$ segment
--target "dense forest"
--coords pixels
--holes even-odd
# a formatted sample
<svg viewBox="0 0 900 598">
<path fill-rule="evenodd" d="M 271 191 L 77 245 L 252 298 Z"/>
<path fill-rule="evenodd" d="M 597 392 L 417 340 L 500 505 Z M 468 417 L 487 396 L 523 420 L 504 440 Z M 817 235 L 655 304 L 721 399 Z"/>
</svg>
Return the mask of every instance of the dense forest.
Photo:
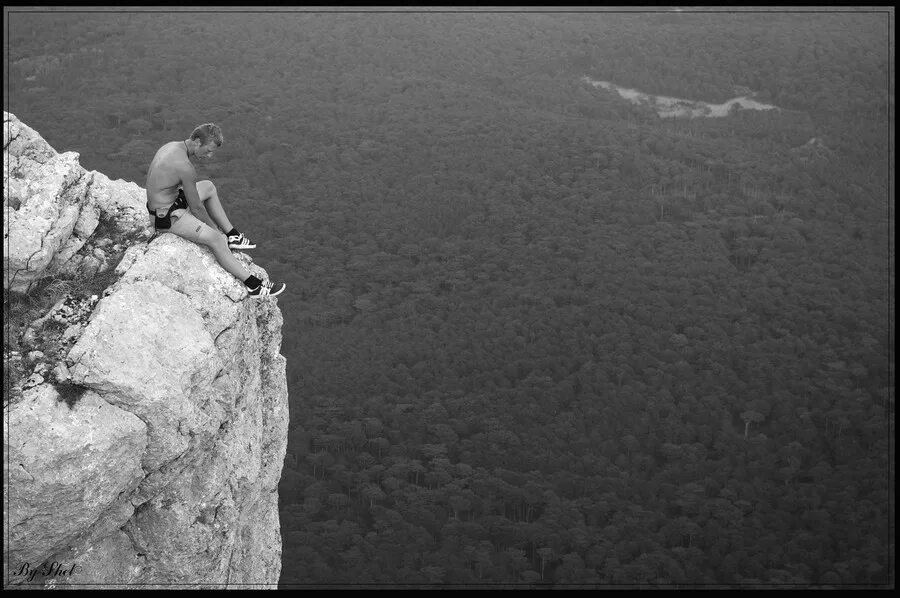
<svg viewBox="0 0 900 598">
<path fill-rule="evenodd" d="M 197 124 L 212 121 L 222 125 L 226 144 L 199 173 L 213 180 L 235 224 L 259 245 L 252 258 L 289 289 L 280 298 L 291 410 L 289 446 L 280 488 L 284 587 L 302 584 L 666 585 L 670 584 L 880 586 L 894 583 L 893 156 L 893 11 L 554 13 L 403 10 L 391 12 L 15 12 L 8 14 L 4 105 L 60 151 L 78 151 L 85 167 L 144 185 L 147 166 L 160 144 L 186 138 Z M 581 81 L 584 75 L 655 94 L 721 103 L 746 87 L 778 111 L 737 110 L 723 118 L 669 119 Z"/>
</svg>

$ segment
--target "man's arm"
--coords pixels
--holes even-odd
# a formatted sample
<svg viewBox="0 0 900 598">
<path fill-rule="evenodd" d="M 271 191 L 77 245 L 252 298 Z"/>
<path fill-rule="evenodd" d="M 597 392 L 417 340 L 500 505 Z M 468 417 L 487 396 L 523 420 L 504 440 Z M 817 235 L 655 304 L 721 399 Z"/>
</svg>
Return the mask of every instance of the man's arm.
<svg viewBox="0 0 900 598">
<path fill-rule="evenodd" d="M 186 199 L 191 211 L 196 217 L 210 226 L 213 230 L 218 231 L 220 230 L 218 226 L 211 218 L 205 208 L 204 202 L 200 199 L 196 184 L 196 174 L 193 166 L 188 163 L 179 168 L 179 174 Z"/>
</svg>

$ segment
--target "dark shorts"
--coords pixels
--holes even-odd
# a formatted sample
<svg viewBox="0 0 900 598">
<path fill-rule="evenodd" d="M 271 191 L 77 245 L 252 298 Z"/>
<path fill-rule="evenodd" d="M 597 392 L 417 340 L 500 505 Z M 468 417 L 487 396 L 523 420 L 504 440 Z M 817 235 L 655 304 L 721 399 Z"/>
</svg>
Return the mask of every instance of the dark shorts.
<svg viewBox="0 0 900 598">
<path fill-rule="evenodd" d="M 148 202 L 148 212 L 156 218 L 154 223 L 156 230 L 167 230 L 171 228 L 171 220 L 173 213 L 177 210 L 186 210 L 188 207 L 186 197 L 182 188 L 179 188 L 175 202 L 167 208 L 158 208 L 155 210 L 150 209 Z"/>
<path fill-rule="evenodd" d="M 179 188 L 176 200 L 168 209 L 162 207 L 156 212 L 148 209 L 155 217 L 155 227 L 158 232 L 170 232 L 197 243 L 202 243 L 201 237 L 205 232 L 207 241 L 215 231 L 210 227 L 192 215 L 188 208 L 187 201 L 183 189 Z M 165 212 L 165 216 L 161 217 L 157 214 Z"/>
<path fill-rule="evenodd" d="M 177 197 L 171 209 L 187 209 L 188 207 L 185 194 L 183 188 L 179 188 Z"/>
</svg>

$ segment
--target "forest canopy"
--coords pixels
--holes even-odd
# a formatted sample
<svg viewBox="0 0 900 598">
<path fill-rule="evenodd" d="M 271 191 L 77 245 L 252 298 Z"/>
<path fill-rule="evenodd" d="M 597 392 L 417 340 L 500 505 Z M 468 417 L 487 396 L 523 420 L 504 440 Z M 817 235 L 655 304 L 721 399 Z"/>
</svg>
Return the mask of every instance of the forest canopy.
<svg viewBox="0 0 900 598">
<path fill-rule="evenodd" d="M 84 167 L 142 184 L 155 149 L 209 120 L 221 125 L 227 142 L 199 172 L 214 181 L 232 217 L 260 246 L 253 258 L 290 289 L 281 297 L 291 408 L 289 450 L 280 487 L 284 584 L 619 584 L 828 585 L 893 583 L 893 291 L 892 123 L 893 14 L 880 11 L 756 12 L 727 12 L 305 11 L 257 12 L 8 12 L 6 107 L 60 151 L 78 151 Z M 581 80 L 586 76 L 654 94 L 718 103 L 748 92 L 779 111 L 738 110 L 723 118 L 667 119 Z"/>
</svg>

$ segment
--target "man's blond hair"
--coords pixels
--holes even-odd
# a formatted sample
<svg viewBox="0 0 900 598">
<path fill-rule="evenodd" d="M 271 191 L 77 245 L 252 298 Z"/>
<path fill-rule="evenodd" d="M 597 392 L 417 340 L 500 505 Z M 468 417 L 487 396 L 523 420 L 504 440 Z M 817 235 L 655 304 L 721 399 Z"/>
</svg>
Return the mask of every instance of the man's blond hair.
<svg viewBox="0 0 900 598">
<path fill-rule="evenodd" d="M 224 138 L 220 127 L 213 123 L 205 123 L 196 127 L 191 134 L 190 139 L 200 139 L 201 145 L 205 145 L 211 140 L 215 141 L 216 145 L 221 146 L 224 141 Z"/>
</svg>

